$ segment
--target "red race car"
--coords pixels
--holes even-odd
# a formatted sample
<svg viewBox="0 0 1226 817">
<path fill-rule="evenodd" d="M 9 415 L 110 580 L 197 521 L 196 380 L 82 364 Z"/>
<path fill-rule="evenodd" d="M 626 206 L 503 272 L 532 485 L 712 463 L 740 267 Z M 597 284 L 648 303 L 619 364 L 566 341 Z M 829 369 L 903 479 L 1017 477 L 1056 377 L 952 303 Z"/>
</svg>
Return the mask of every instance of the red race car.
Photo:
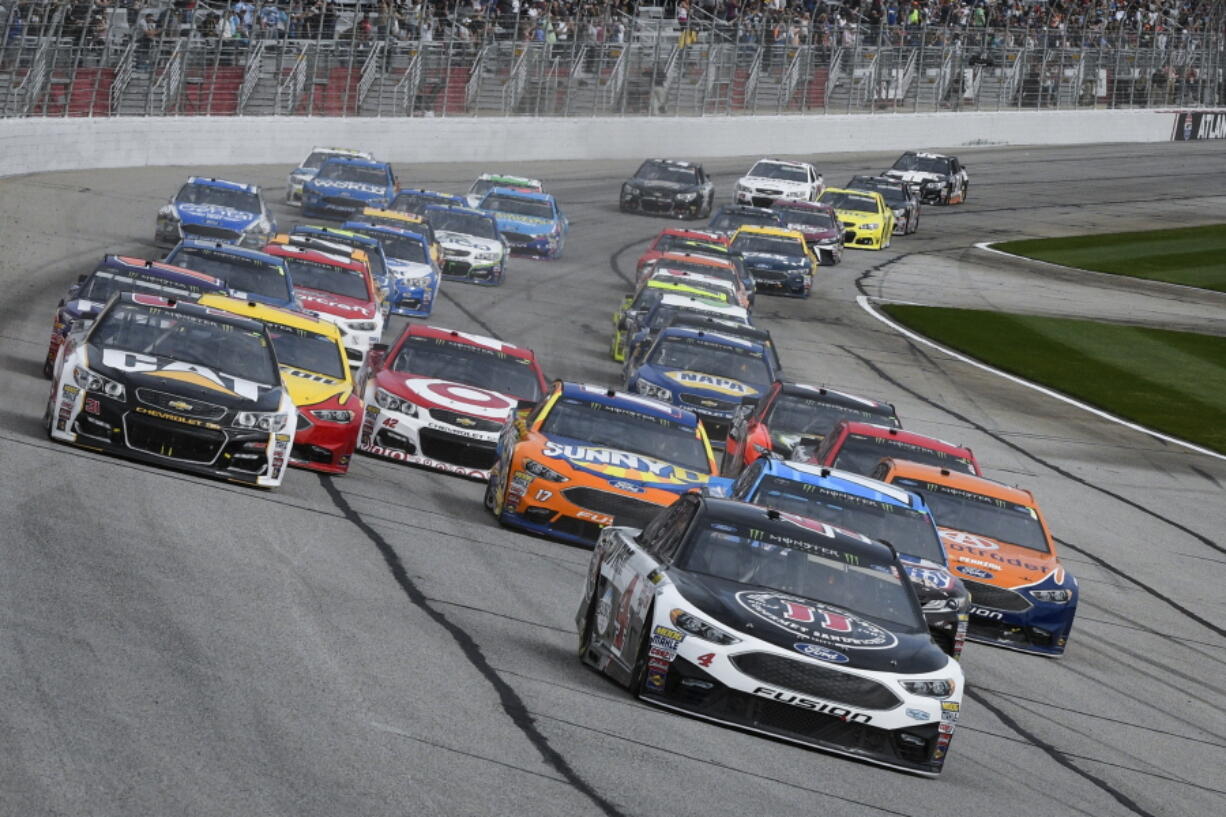
<svg viewBox="0 0 1226 817">
<path fill-rule="evenodd" d="M 677 228 L 669 228 L 663 230 L 653 241 L 636 263 L 636 270 L 641 272 L 645 265 L 669 252 L 697 252 L 712 251 L 722 254 L 726 252 L 727 237 L 720 234 L 703 231 Z"/>
<path fill-rule="evenodd" d="M 844 231 L 834 208 L 828 204 L 812 202 L 792 201 L 790 202 L 779 202 L 772 208 L 781 215 L 787 228 L 801 232 L 809 245 L 819 256 L 819 265 L 824 266 L 836 265 L 842 260 L 844 247 Z"/>
<path fill-rule="evenodd" d="M 842 419 L 825 437 L 816 450 L 802 446 L 793 452 L 793 459 L 867 475 L 872 474 L 880 461 L 886 457 L 937 466 L 959 472 L 982 476 L 982 471 L 971 449 L 932 437 L 887 426 Z"/>
<path fill-rule="evenodd" d="M 726 442 L 721 468 L 722 476 L 735 477 L 763 453 L 770 452 L 789 458 L 797 446 L 814 449 L 840 420 L 856 420 L 896 428 L 902 427 L 892 404 L 861 397 L 832 389 L 777 380 L 766 394 L 741 406 L 734 414 Z"/>
</svg>

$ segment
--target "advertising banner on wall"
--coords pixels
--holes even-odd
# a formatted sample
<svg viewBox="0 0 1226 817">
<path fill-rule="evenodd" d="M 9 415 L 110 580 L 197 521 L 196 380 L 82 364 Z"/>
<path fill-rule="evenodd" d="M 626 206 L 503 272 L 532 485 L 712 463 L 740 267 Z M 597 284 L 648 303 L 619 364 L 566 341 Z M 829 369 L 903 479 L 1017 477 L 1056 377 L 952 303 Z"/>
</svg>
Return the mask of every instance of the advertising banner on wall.
<svg viewBox="0 0 1226 817">
<path fill-rule="evenodd" d="M 1226 111 L 1184 111 L 1176 114 L 1172 137 L 1172 141 L 1192 141 L 1216 139 L 1226 139 Z"/>
</svg>

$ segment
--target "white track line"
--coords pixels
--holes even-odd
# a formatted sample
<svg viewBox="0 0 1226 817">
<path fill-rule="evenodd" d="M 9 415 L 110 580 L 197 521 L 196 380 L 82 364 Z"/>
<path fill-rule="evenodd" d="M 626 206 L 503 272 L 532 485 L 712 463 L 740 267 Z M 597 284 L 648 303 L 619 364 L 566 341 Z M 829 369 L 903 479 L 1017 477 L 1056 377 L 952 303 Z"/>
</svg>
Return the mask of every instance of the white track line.
<svg viewBox="0 0 1226 817">
<path fill-rule="evenodd" d="M 991 366 L 936 342 L 913 331 L 891 319 L 875 309 L 867 296 L 859 295 L 856 300 L 861 307 L 873 317 L 911 340 L 938 350 L 951 357 L 1022 386 L 1031 389 L 1109 421 L 1150 436 L 1226 462 L 1226 455 L 1165 434 L 1114 415 L 1053 390 Z"/>
</svg>

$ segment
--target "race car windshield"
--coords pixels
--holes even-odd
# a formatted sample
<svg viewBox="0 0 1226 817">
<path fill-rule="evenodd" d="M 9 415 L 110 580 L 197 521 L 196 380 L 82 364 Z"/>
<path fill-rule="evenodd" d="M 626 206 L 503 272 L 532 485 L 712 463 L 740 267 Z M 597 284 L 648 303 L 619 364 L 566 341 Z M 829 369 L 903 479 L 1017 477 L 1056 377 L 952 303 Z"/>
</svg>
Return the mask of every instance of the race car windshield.
<svg viewBox="0 0 1226 817">
<path fill-rule="evenodd" d="M 499 195 L 490 195 L 485 198 L 480 205 L 481 209 L 498 212 L 510 215 L 516 215 L 549 220 L 554 220 L 554 213 L 551 204 L 545 201 Z"/>
<path fill-rule="evenodd" d="M 875 182 L 871 180 L 859 179 L 854 179 L 848 187 L 880 193 L 885 201 L 890 204 L 905 205 L 906 197 L 901 186 L 895 184 Z"/>
<path fill-rule="evenodd" d="M 698 317 L 709 317 L 715 314 L 730 320 L 737 320 L 733 316 L 720 314 L 719 307 L 724 305 L 717 302 L 704 299 L 695 299 L 691 305 L 683 308 L 676 305 L 659 305 L 652 314 L 649 327 L 651 331 L 655 332 L 672 323 L 678 314 L 692 315 Z M 702 309 L 703 302 L 711 304 L 712 309 Z"/>
<path fill-rule="evenodd" d="M 765 475 L 749 501 L 755 504 L 815 519 L 837 527 L 855 531 L 870 538 L 890 542 L 899 552 L 943 565 L 946 559 L 937 531 L 927 513 L 896 504 L 773 475 Z"/>
<path fill-rule="evenodd" d="M 403 192 L 398 194 L 389 206 L 391 210 L 420 216 L 424 214 L 427 207 L 438 205 L 446 205 L 452 203 L 446 198 L 418 192 Z M 391 225 L 397 222 L 388 221 Z M 405 222 L 399 222 L 402 226 Z"/>
<path fill-rule="evenodd" d="M 311 153 L 301 167 L 308 169 L 319 169 L 324 161 L 330 158 L 334 158 L 337 154 L 329 152 L 319 151 Z"/>
<path fill-rule="evenodd" d="M 540 386 L 530 360 L 468 344 L 436 339 L 431 337 L 410 336 L 393 363 L 392 370 L 476 387 L 515 397 L 519 400 L 537 401 L 540 397 Z"/>
<path fill-rule="evenodd" d="M 484 215 L 442 207 L 431 207 L 426 210 L 426 219 L 433 229 L 437 231 L 446 231 L 493 240 L 497 240 L 497 232 L 496 225 L 493 219 Z"/>
<path fill-rule="evenodd" d="M 317 175 L 318 179 L 353 182 L 380 187 L 388 187 L 388 174 L 384 168 L 333 161 L 326 161 L 321 167 Z"/>
<path fill-rule="evenodd" d="M 755 254 L 778 255 L 792 257 L 801 257 L 805 255 L 801 243 L 793 239 L 778 238 L 756 235 L 741 235 L 731 244 L 731 250 L 735 252 Z"/>
<path fill-rule="evenodd" d="M 360 241 L 355 240 L 350 236 L 342 234 L 332 234 L 323 236 L 324 240 L 330 241 L 352 250 L 359 250 L 365 253 L 367 257 L 367 264 L 373 276 L 378 280 L 384 279 L 388 274 L 384 259 L 379 252 L 373 251 L 372 247 Z M 357 231 L 348 231 L 361 233 Z"/>
<path fill-rule="evenodd" d="M 198 373 L 209 380 L 209 374 L 228 376 L 266 385 L 280 384 L 280 377 L 272 351 L 263 333 L 193 314 L 185 314 L 173 309 L 135 304 L 119 304 L 105 315 L 89 336 L 89 344 L 104 348 L 111 348 L 196 365 L 210 371 Z"/>
<path fill-rule="evenodd" d="M 896 626 L 891 628 L 911 632 L 923 632 L 925 626 L 913 592 L 894 564 L 841 549 L 833 535 L 827 536 L 800 523 L 752 530 L 718 519 L 708 517 L 692 535 L 677 563 L 682 569 L 742 584 L 774 590 L 821 602 Z M 807 524 L 824 528 L 821 523 L 806 520 Z"/>
<path fill-rule="evenodd" d="M 895 162 L 891 169 L 906 172 L 917 172 L 943 175 L 949 173 L 949 160 L 945 158 L 929 157 L 914 155 L 904 155 Z"/>
<path fill-rule="evenodd" d="M 365 279 L 361 272 L 330 264 L 302 258 L 286 258 L 285 262 L 295 288 L 302 287 L 354 299 L 366 301 L 373 300 Z"/>
<path fill-rule="evenodd" d="M 724 245 L 713 242 L 707 242 L 697 239 L 671 235 L 663 235 L 658 238 L 653 248 L 655 252 L 662 253 L 673 252 L 702 251 L 720 254 L 726 253 L 727 249 Z"/>
<path fill-rule="evenodd" d="M 752 177 L 767 178 L 805 183 L 809 181 L 806 169 L 800 167 L 769 162 L 758 162 L 753 167 L 748 175 Z"/>
<path fill-rule="evenodd" d="M 760 386 L 770 382 L 771 375 L 762 352 L 736 346 L 717 343 L 697 338 L 681 337 L 665 337 L 655 348 L 648 362 L 653 365 L 663 368 L 713 375 L 712 381 L 729 379 Z M 689 388 L 700 390 L 704 388 L 704 384 L 696 383 Z M 716 382 L 711 385 L 718 388 L 720 384 Z"/>
<path fill-rule="evenodd" d="M 309 330 L 269 323 L 267 328 L 280 365 L 320 374 L 343 381 L 348 367 L 341 349 L 333 339 Z"/>
<path fill-rule="evenodd" d="M 782 220 L 778 214 L 771 212 L 721 212 L 712 221 L 709 228 L 716 231 L 730 233 L 742 226 L 782 226 Z"/>
<path fill-rule="evenodd" d="M 258 259 L 209 249 L 186 247 L 173 255 L 173 260 L 167 259 L 170 263 L 225 280 L 227 288 L 233 291 L 258 295 L 281 300 L 290 300 L 293 296 L 282 266 Z"/>
<path fill-rule="evenodd" d="M 825 436 L 839 420 L 844 419 L 867 422 L 894 427 L 901 427 L 896 415 L 884 407 L 876 410 L 866 405 L 860 407 L 793 394 L 784 393 L 779 396 L 769 411 L 765 420 L 773 434 L 798 434 L 802 436 Z"/>
<path fill-rule="evenodd" d="M 835 215 L 827 211 L 796 208 L 782 208 L 781 212 L 784 220 L 789 226 L 798 225 L 809 227 L 816 227 L 820 229 L 834 230 L 839 227 Z"/>
<path fill-rule="evenodd" d="M 827 190 L 820 196 L 819 202 L 833 206 L 837 210 L 860 212 L 875 214 L 880 212 L 877 200 L 869 196 L 846 192 Z"/>
<path fill-rule="evenodd" d="M 834 465 L 839 468 L 861 474 L 869 474 L 881 459 L 888 457 L 953 469 L 964 473 L 975 474 L 971 460 L 941 450 L 909 442 L 893 437 L 881 437 L 869 435 L 849 434 L 839 450 Z"/>
<path fill-rule="evenodd" d="M 227 208 L 248 213 L 261 213 L 260 199 L 256 194 L 236 189 L 197 184 L 186 184 L 181 189 L 175 199 L 175 204 L 186 204 Z"/>
<path fill-rule="evenodd" d="M 1043 553 L 1050 552 L 1046 535 L 1035 510 L 1030 507 L 944 485 L 906 478 L 897 478 L 893 484 L 922 494 L 938 526 L 975 534 Z"/>
<path fill-rule="evenodd" d="M 392 258 L 411 263 L 428 263 L 426 249 L 422 240 L 405 236 L 397 236 L 392 234 L 369 230 L 355 230 L 355 232 L 374 238 L 379 241 L 386 255 Z"/>
<path fill-rule="evenodd" d="M 188 297 L 200 295 L 208 290 L 185 283 L 173 282 L 133 275 L 124 275 L 104 269 L 97 269 L 78 291 L 77 297 L 86 300 L 105 303 L 114 293 L 127 291 L 154 294 L 172 297 Z"/>
<path fill-rule="evenodd" d="M 650 274 L 666 281 L 675 279 L 682 283 L 687 283 L 686 275 L 670 276 L 666 274 L 670 272 L 691 273 L 708 277 L 721 281 L 735 288 L 739 281 L 735 271 L 729 267 L 719 266 L 709 266 L 696 264 L 690 265 L 680 265 L 670 262 L 666 266 L 662 265 L 654 268 Z"/>
<path fill-rule="evenodd" d="M 696 169 L 654 162 L 644 162 L 634 176 L 634 180 L 647 182 L 654 181 L 660 181 L 679 184 L 695 185 L 699 183 Z"/>
<path fill-rule="evenodd" d="M 542 433 L 551 437 L 565 437 L 594 446 L 603 446 L 647 456 L 705 474 L 711 472 L 705 449 L 694 427 L 620 406 L 614 406 L 565 396 L 553 406 L 541 428 Z"/>
</svg>

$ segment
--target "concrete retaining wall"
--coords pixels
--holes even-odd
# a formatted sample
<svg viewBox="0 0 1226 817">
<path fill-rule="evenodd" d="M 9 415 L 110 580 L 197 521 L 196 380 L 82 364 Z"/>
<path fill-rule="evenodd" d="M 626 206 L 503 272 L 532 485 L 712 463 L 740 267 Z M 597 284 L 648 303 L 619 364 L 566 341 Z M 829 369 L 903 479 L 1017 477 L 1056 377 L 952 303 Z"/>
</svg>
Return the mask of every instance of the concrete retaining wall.
<svg viewBox="0 0 1226 817">
<path fill-rule="evenodd" d="M 1038 111 L 860 115 L 681 118 L 396 118 L 200 117 L 0 120 L 0 176 L 71 169 L 174 165 L 244 164 L 296 164 L 315 144 L 360 147 L 395 163 L 454 161 L 518 161 L 560 159 L 633 159 L 649 156 L 702 157 L 777 154 L 815 154 L 996 144 L 1034 145 L 1166 141 L 1171 138 L 1174 113 L 1151 111 Z"/>
</svg>

